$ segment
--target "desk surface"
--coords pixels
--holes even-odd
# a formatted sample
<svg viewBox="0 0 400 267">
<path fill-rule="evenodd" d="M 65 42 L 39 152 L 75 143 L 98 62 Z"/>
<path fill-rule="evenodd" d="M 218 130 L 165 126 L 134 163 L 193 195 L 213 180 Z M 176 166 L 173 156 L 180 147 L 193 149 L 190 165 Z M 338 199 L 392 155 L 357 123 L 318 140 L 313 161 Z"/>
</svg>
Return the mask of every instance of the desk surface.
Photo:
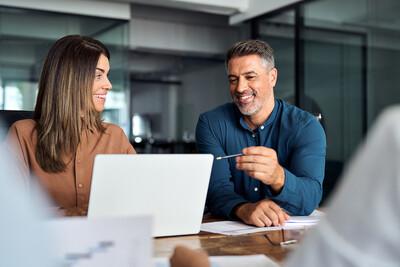
<svg viewBox="0 0 400 267">
<path fill-rule="evenodd" d="M 271 259 L 281 264 L 290 252 L 297 245 L 274 245 L 268 241 L 264 234 L 268 234 L 268 236 L 272 242 L 277 243 L 282 242 L 282 231 L 268 231 L 253 234 L 236 236 L 229 236 L 205 232 L 201 232 L 197 235 L 155 238 L 153 243 L 154 247 L 154 257 L 170 257 L 176 245 L 184 245 L 190 248 L 197 250 L 201 249 L 206 251 L 210 256 L 225 255 L 246 255 L 263 254 L 267 256 Z M 298 241 L 305 232 L 305 230 L 284 230 L 284 237 L 285 241 L 294 239 Z M 204 216 L 203 222 L 216 221 L 208 216 Z"/>
</svg>

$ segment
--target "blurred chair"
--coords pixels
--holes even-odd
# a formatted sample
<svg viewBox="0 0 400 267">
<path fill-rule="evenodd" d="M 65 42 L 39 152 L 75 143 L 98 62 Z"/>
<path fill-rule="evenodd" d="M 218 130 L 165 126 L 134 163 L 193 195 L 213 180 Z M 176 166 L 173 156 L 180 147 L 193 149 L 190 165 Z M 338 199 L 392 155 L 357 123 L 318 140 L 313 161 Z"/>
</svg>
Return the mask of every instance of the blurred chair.
<svg viewBox="0 0 400 267">
<path fill-rule="evenodd" d="M 33 111 L 13 110 L 0 110 L 0 144 L 2 143 L 4 139 L 8 132 L 8 130 L 14 122 L 19 120 L 26 119 L 32 119 L 33 117 Z"/>
<path fill-rule="evenodd" d="M 313 117 L 314 116 L 320 123 L 322 119 L 322 114 L 320 113 L 312 113 Z"/>
</svg>

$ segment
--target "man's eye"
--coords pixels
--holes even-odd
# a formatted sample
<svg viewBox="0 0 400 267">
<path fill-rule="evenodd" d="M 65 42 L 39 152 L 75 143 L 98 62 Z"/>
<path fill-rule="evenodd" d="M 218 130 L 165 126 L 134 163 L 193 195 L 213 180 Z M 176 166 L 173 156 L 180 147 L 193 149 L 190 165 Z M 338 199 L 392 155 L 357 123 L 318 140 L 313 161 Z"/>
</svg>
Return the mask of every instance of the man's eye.
<svg viewBox="0 0 400 267">
<path fill-rule="evenodd" d="M 255 78 L 255 76 L 247 76 L 246 78 L 249 80 L 251 80 Z"/>
<path fill-rule="evenodd" d="M 229 83 L 233 83 L 237 81 L 237 79 L 229 79 Z"/>
</svg>

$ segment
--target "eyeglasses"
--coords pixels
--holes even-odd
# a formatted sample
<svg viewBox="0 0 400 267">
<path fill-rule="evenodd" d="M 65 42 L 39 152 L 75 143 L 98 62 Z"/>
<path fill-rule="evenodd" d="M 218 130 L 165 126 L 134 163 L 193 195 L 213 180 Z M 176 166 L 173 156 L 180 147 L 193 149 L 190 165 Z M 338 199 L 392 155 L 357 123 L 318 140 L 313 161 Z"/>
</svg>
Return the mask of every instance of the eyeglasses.
<svg viewBox="0 0 400 267">
<path fill-rule="evenodd" d="M 267 239 L 269 243 L 275 246 L 279 246 L 292 244 L 297 243 L 297 240 L 293 239 L 294 240 L 289 240 L 285 241 L 284 232 L 283 227 L 281 230 L 282 242 L 278 243 L 272 241 L 268 236 L 268 234 L 264 234 L 264 237 Z"/>
</svg>

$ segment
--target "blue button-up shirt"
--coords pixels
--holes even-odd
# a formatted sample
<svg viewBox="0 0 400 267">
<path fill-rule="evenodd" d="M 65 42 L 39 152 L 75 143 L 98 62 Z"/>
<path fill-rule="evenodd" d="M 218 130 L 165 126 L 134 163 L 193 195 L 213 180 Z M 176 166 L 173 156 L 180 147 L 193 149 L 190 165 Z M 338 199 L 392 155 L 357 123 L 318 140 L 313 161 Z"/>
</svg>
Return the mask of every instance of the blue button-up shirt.
<svg viewBox="0 0 400 267">
<path fill-rule="evenodd" d="M 269 186 L 247 175 L 244 171 L 236 169 L 236 163 L 235 158 L 214 161 L 207 197 L 207 208 L 215 215 L 233 219 L 231 212 L 234 207 L 245 202 L 256 202 L 266 198 L 271 199 L 290 214 L 299 215 L 308 215 L 316 208 L 322 198 L 322 187 L 325 166 L 326 140 L 323 128 L 313 115 L 296 107 L 290 105 L 279 99 L 275 99 L 275 106 L 269 119 L 254 130 L 250 129 L 243 119 L 240 112 L 234 103 L 225 104 L 200 115 L 196 130 L 196 145 L 199 153 L 211 153 L 216 157 L 233 154 L 241 153 L 244 148 L 254 146 L 263 146 L 276 150 L 279 164 L 284 168 L 285 176 L 285 184 L 280 194 L 275 194 Z"/>
</svg>

